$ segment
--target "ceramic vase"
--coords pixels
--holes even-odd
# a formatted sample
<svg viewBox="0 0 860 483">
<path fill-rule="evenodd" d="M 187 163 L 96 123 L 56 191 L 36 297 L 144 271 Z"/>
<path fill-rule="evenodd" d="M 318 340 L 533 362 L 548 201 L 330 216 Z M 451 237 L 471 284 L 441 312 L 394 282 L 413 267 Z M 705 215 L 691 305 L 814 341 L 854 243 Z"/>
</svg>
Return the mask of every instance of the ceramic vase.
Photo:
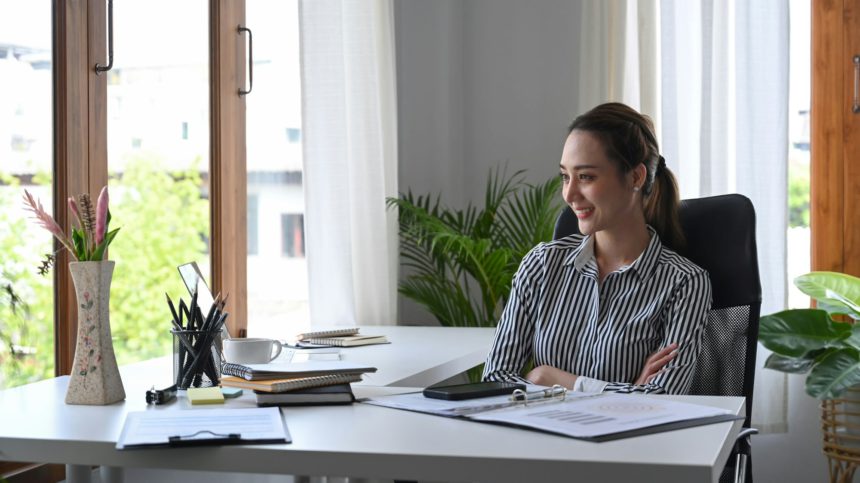
<svg viewBox="0 0 860 483">
<path fill-rule="evenodd" d="M 112 341 L 109 314 L 110 287 L 115 261 L 87 261 L 85 262 L 71 262 L 69 266 L 76 293 L 78 318 L 78 326 L 76 347 L 73 365 L 65 400 L 66 404 L 97 405 L 105 405 L 124 400 L 125 393 L 117 364 Z"/>
</svg>

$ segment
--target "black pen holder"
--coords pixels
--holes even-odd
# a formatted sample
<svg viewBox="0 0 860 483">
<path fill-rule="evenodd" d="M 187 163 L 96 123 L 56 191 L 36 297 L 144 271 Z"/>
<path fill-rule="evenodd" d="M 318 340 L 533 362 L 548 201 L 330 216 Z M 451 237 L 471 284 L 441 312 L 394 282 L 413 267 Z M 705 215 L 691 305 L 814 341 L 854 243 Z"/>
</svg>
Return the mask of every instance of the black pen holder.
<svg viewBox="0 0 860 483">
<path fill-rule="evenodd" d="M 173 329 L 173 370 L 174 380 L 178 389 L 183 390 L 193 387 L 211 387 L 220 385 L 222 357 L 220 349 L 220 330 L 211 331 L 195 330 L 181 330 Z"/>
</svg>

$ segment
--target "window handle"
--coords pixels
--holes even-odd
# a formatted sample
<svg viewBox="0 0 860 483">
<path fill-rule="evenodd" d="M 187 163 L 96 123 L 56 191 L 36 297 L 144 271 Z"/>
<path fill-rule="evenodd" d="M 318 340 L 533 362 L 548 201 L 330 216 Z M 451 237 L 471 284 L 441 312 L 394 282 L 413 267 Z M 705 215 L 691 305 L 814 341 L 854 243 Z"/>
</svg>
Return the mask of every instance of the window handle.
<svg viewBox="0 0 860 483">
<path fill-rule="evenodd" d="M 853 103 L 852 110 L 854 114 L 860 113 L 860 55 L 856 55 L 853 57 L 854 71 L 854 78 Z"/>
<path fill-rule="evenodd" d="M 104 72 L 111 70 L 113 65 L 113 0 L 108 0 L 108 50 L 108 64 L 105 66 L 98 63 L 95 64 L 95 69 L 97 76 Z"/>
<path fill-rule="evenodd" d="M 253 87 L 253 48 L 252 33 L 251 29 L 240 25 L 239 24 L 237 32 L 241 35 L 243 32 L 247 32 L 248 36 L 248 63 L 249 81 L 249 85 L 248 90 L 244 90 L 240 87 L 238 90 L 239 97 L 250 93 Z"/>
</svg>

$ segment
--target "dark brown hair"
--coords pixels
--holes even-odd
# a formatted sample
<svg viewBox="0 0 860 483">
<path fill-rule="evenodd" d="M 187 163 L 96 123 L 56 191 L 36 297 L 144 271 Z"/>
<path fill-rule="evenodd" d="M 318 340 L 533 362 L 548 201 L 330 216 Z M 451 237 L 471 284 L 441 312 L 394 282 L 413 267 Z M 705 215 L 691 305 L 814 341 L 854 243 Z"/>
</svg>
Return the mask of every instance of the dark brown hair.
<svg viewBox="0 0 860 483">
<path fill-rule="evenodd" d="M 673 249 L 683 248 L 684 238 L 678 215 L 679 199 L 679 190 L 675 177 L 665 164 L 665 160 L 659 153 L 659 149 L 652 121 L 647 117 L 626 105 L 621 103 L 606 103 L 598 106 L 576 118 L 569 128 L 569 133 L 576 130 L 589 132 L 597 136 L 604 148 L 608 158 L 614 161 L 623 175 L 628 173 L 640 164 L 644 164 L 647 172 L 645 182 L 642 187 L 643 199 L 643 207 L 646 223 L 654 227 L 663 242 Z"/>
</svg>

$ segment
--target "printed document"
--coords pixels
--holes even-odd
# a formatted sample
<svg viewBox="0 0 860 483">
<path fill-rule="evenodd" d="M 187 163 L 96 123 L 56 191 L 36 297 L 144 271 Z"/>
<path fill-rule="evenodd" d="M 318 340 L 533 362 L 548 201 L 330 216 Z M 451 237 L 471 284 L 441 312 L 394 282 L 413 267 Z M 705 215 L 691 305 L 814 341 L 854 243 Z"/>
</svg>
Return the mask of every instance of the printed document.
<svg viewBox="0 0 860 483">
<path fill-rule="evenodd" d="M 610 435 L 619 435 L 646 428 L 655 428 L 654 432 L 673 429 L 672 424 L 690 423 L 680 427 L 742 419 L 726 410 L 709 406 L 674 401 L 665 398 L 631 394 L 568 392 L 565 398 L 549 398 L 530 401 L 526 404 L 511 401 L 509 396 L 498 396 L 462 401 L 448 401 L 426 398 L 420 392 L 370 398 L 364 402 L 374 405 L 452 417 L 462 417 L 470 420 L 492 422 L 530 428 L 576 438 L 601 440 Z"/>
</svg>

